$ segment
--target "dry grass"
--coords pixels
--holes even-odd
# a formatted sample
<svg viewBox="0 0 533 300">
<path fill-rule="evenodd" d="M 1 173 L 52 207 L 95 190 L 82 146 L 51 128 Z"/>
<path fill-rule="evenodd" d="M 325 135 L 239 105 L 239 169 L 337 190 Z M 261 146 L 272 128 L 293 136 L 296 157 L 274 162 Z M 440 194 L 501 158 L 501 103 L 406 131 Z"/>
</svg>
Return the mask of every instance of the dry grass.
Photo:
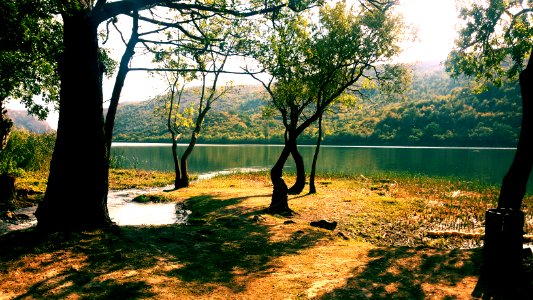
<svg viewBox="0 0 533 300">
<path fill-rule="evenodd" d="M 422 214 L 446 214 L 450 211 L 466 211 L 466 216 L 474 215 L 493 203 L 493 195 L 465 186 L 449 186 L 430 179 L 402 178 L 318 178 L 318 194 L 291 196 L 289 205 L 297 213 L 290 218 L 266 214 L 272 187 L 266 174 L 240 174 L 196 182 L 188 189 L 165 193 L 165 197 L 184 205 L 193 212 L 191 218 L 196 225 L 172 225 L 152 227 L 121 227 L 118 232 L 88 232 L 66 235 L 58 234 L 44 238 L 31 231 L 10 234 L 0 239 L 0 299 L 45 299 L 49 298 L 72 299 L 283 299 L 428 299 L 470 299 L 477 282 L 480 263 L 480 248 L 458 249 L 467 239 L 456 237 L 429 238 L 423 233 L 435 227 L 437 218 L 421 217 Z M 334 231 L 311 227 L 309 223 L 321 219 L 339 222 Z M 458 200 L 457 190 L 466 198 Z M 148 173 L 142 173 L 144 177 L 156 179 Z M 137 185 L 131 181 L 123 186 Z"/>
</svg>

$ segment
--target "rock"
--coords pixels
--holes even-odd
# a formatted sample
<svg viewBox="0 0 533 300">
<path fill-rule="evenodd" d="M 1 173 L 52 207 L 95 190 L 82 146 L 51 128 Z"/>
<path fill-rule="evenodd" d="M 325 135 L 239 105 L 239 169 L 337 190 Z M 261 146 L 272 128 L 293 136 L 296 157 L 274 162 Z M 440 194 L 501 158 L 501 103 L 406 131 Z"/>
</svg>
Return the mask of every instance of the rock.
<svg viewBox="0 0 533 300">
<path fill-rule="evenodd" d="M 338 232 L 337 235 L 343 239 L 345 240 L 349 240 L 349 237 L 347 236 L 342 232 Z"/>
<path fill-rule="evenodd" d="M 252 222 L 259 223 L 266 221 L 266 217 L 262 215 L 254 215 L 251 219 Z"/>
<path fill-rule="evenodd" d="M 317 227 L 329 230 L 333 230 L 336 228 L 337 224 L 337 222 L 335 221 L 331 222 L 324 220 L 320 220 L 318 221 L 314 221 L 309 224 L 312 226 Z"/>
</svg>

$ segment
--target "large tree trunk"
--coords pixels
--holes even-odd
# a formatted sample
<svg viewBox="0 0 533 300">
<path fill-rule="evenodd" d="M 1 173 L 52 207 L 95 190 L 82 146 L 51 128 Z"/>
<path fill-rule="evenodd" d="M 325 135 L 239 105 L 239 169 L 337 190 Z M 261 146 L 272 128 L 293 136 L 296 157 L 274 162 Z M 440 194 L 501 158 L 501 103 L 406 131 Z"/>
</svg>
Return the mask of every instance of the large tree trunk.
<svg viewBox="0 0 533 300">
<path fill-rule="evenodd" d="M 524 278 L 521 268 L 523 248 L 523 236 L 524 214 L 520 211 L 533 163 L 532 130 L 532 119 L 531 112 L 533 81 L 532 59 L 531 54 L 527 68 L 520 74 L 520 81 L 522 101 L 522 119 L 520 135 L 514 159 L 502 183 L 497 209 L 490 209 L 486 213 L 482 271 L 479 283 L 488 294 L 496 295 L 500 294 L 505 296 L 518 295 Z M 513 297 L 518 299 L 523 297 Z"/>
<path fill-rule="evenodd" d="M 522 118 L 520 134 L 514 159 L 508 171 L 503 180 L 499 197 L 498 208 L 509 208 L 515 210 L 520 210 L 522 205 L 522 201 L 527 188 L 527 183 L 532 169 L 533 161 L 533 145 L 531 105 L 533 104 L 533 69 L 532 62 L 533 50 L 527 68 L 520 74 L 520 81 L 522 101 Z"/>
<path fill-rule="evenodd" d="M 57 138 L 50 168 L 47 188 L 43 202 L 39 204 L 36 214 L 39 228 L 46 231 L 68 231 L 109 227 L 112 223 L 108 215 L 106 195 L 108 187 L 107 174 L 107 155 L 104 134 L 104 126 L 102 100 L 102 66 L 99 60 L 97 36 L 97 25 L 92 22 L 89 12 L 83 10 L 63 15 L 64 33 L 64 51 L 60 63 L 61 85 Z"/>
<path fill-rule="evenodd" d="M 288 205 L 288 188 L 283 178 L 283 168 L 293 148 L 296 147 L 296 141 L 288 139 L 277 161 L 271 170 L 270 174 L 273 185 L 273 192 L 270 206 L 269 207 L 269 213 L 274 214 L 290 215 L 292 212 Z"/>
<path fill-rule="evenodd" d="M 294 160 L 296 168 L 296 180 L 294 184 L 290 189 L 289 187 L 288 193 L 291 195 L 296 195 L 301 193 L 305 187 L 305 182 L 306 178 L 304 162 L 302 155 L 301 155 L 298 150 L 297 145 L 296 143 L 291 149 L 291 154 Z"/>
<path fill-rule="evenodd" d="M 322 116 L 320 116 L 318 120 L 318 133 L 317 142 L 314 155 L 313 158 L 310 176 L 309 187 L 309 194 L 313 194 L 317 192 L 316 189 L 315 183 L 316 167 L 318 159 L 319 152 L 321 144 L 322 136 Z"/>
</svg>

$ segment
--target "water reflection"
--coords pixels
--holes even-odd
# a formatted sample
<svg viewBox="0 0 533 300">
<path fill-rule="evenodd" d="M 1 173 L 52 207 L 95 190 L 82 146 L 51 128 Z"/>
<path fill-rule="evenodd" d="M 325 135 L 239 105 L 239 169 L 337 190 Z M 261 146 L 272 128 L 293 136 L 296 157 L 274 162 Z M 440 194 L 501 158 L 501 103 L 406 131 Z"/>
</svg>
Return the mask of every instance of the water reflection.
<svg viewBox="0 0 533 300">
<path fill-rule="evenodd" d="M 108 198 L 108 209 L 111 220 L 118 225 L 155 225 L 178 224 L 182 224 L 186 223 L 187 217 L 190 212 L 185 211 L 182 207 L 178 206 L 174 203 L 137 203 L 132 201 L 136 196 L 147 193 L 158 192 L 172 188 L 172 185 L 164 188 L 139 189 L 115 190 L 109 191 Z"/>
<path fill-rule="evenodd" d="M 325 146 L 321 148 L 317 169 L 318 173 L 336 173 L 354 175 L 362 174 L 367 175 L 390 171 L 433 176 L 451 176 L 469 180 L 478 180 L 486 183 L 499 185 L 510 165 L 516 150 L 507 148 L 456 148 L 390 147 L 355 147 Z M 190 157 L 189 164 L 190 171 L 198 174 L 218 171 L 233 168 L 271 168 L 277 159 L 282 149 L 281 145 L 198 145 Z M 121 167 L 151 170 L 172 171 L 173 167 L 170 144 L 127 144 L 115 143 L 112 149 L 112 154 L 123 159 Z M 310 166 L 315 146 L 300 146 L 300 151 L 305 159 L 307 169 Z M 294 167 L 293 161 L 289 160 L 286 168 L 290 169 Z M 533 191 L 533 185 L 530 179 L 529 191 Z M 185 149 L 185 145 L 179 145 L 180 152 Z"/>
</svg>

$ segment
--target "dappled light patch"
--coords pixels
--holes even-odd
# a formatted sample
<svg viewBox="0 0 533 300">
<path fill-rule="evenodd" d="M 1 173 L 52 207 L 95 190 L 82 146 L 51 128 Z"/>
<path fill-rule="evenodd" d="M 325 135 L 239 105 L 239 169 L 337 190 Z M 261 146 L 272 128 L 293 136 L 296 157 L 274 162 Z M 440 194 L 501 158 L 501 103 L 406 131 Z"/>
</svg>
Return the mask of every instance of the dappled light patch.
<svg viewBox="0 0 533 300">
<path fill-rule="evenodd" d="M 376 299 L 399 298 L 406 299 L 449 298 L 470 299 L 471 285 L 475 285 L 481 256 L 479 250 L 438 250 L 426 248 L 414 248 L 401 247 L 397 248 L 378 248 L 369 250 L 367 263 L 352 270 L 352 274 L 345 286 L 323 295 L 322 299 L 362 298 L 367 299 L 372 298 Z"/>
</svg>

